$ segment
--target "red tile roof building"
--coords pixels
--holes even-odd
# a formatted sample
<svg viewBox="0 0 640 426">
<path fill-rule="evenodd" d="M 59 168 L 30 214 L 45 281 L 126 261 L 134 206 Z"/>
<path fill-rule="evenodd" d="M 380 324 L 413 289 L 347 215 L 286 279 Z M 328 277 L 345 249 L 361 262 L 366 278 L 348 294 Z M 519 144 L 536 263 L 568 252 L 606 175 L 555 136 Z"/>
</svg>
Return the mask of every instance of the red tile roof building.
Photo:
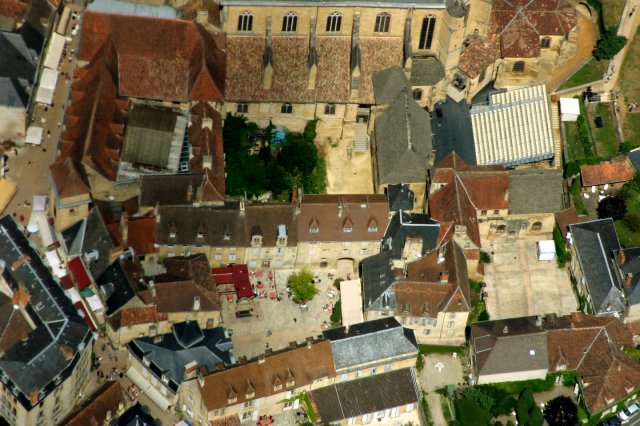
<svg viewBox="0 0 640 426">
<path fill-rule="evenodd" d="M 626 156 L 622 161 L 616 162 L 610 162 L 593 165 L 584 165 L 580 167 L 581 178 L 583 187 L 598 186 L 608 184 L 613 184 L 625 182 L 631 180 L 635 176 L 636 170 Z"/>
</svg>

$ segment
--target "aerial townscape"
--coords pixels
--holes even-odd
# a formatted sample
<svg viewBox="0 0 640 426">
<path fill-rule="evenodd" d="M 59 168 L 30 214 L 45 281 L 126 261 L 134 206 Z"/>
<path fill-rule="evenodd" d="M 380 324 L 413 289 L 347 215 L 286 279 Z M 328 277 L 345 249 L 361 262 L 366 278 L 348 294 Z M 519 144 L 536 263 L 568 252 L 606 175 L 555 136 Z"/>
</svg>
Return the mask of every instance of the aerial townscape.
<svg viewBox="0 0 640 426">
<path fill-rule="evenodd" d="M 639 0 L 0 0 L 0 426 L 312 426 L 317 425 L 450 426 L 640 426 L 640 76 Z"/>
</svg>

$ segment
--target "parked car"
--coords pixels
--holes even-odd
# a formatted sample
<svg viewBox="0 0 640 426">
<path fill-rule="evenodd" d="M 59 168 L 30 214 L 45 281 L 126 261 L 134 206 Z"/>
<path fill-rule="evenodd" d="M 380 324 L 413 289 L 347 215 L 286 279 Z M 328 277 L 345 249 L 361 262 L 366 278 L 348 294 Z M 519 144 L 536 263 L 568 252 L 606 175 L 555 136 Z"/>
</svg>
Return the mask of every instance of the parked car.
<svg viewBox="0 0 640 426">
<path fill-rule="evenodd" d="M 598 424 L 600 425 L 597 426 L 619 426 L 622 424 L 621 423 L 620 419 L 616 416 L 612 416 L 605 420 Z"/>
<path fill-rule="evenodd" d="M 619 414 L 618 412 L 618 416 L 622 422 L 623 423 L 627 423 L 633 415 L 639 412 L 640 412 L 640 406 L 636 403 L 634 403 L 623 409 Z"/>
</svg>

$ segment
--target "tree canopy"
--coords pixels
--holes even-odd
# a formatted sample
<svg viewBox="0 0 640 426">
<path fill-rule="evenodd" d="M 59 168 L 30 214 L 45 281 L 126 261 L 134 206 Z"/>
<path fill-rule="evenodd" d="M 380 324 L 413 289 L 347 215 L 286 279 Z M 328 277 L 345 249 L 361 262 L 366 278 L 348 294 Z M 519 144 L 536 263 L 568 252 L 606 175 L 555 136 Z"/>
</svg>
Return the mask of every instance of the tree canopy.
<svg viewBox="0 0 640 426">
<path fill-rule="evenodd" d="M 627 41 L 626 37 L 617 35 L 615 31 L 610 29 L 605 32 L 602 37 L 597 43 L 596 49 L 594 50 L 593 55 L 597 60 L 604 60 L 612 59 L 625 45 Z"/>
<path fill-rule="evenodd" d="M 319 289 L 313 284 L 314 277 L 313 273 L 306 268 L 304 268 L 296 273 L 290 274 L 288 281 L 288 285 L 293 294 L 295 302 L 300 303 L 308 302 L 313 299 L 313 297 L 319 293 Z"/>
<path fill-rule="evenodd" d="M 550 426 L 573 426 L 578 424 L 577 406 L 572 399 L 566 396 L 560 396 L 550 401 L 548 401 L 544 409 L 544 419 L 548 422 Z"/>
<path fill-rule="evenodd" d="M 618 220 L 622 219 L 625 215 L 627 210 L 625 201 L 622 197 L 615 195 L 617 196 L 609 196 L 601 200 L 598 205 L 597 210 L 598 219 L 611 218 L 614 220 Z"/>
</svg>

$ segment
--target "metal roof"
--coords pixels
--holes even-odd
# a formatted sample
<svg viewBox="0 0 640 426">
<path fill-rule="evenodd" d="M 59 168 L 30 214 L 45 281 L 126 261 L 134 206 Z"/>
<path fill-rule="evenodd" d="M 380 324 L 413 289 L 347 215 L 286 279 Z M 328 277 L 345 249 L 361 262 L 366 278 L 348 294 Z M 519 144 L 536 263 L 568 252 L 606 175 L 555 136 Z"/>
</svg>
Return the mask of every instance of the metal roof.
<svg viewBox="0 0 640 426">
<path fill-rule="evenodd" d="M 95 0 L 87 6 L 87 10 L 97 12 L 119 14 L 134 15 L 161 18 L 177 19 L 178 18 L 176 10 L 170 6 L 145 4 L 116 0 Z"/>
<path fill-rule="evenodd" d="M 470 111 L 474 137 L 477 165 L 485 165 L 502 164 L 510 166 L 543 160 L 552 158 L 554 154 L 554 146 L 548 100 L 544 84 L 490 95 L 488 105 L 474 106 Z"/>
</svg>

